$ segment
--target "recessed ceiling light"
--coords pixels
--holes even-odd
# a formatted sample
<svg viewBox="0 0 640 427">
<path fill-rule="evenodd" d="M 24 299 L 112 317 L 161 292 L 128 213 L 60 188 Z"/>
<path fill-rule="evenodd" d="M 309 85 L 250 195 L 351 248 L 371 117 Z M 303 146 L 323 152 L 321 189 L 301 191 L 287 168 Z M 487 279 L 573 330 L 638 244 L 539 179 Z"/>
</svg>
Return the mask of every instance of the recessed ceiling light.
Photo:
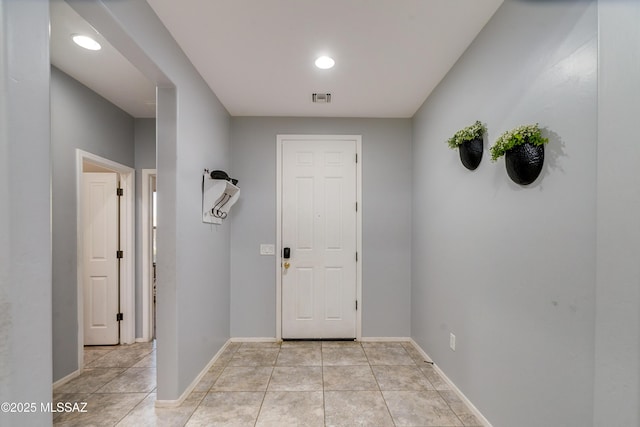
<svg viewBox="0 0 640 427">
<path fill-rule="evenodd" d="M 78 45 L 86 49 L 96 51 L 101 49 L 101 45 L 96 41 L 92 38 L 84 35 L 73 34 L 72 37 L 73 41 Z"/>
<path fill-rule="evenodd" d="M 335 62 L 331 57 L 325 56 L 321 56 L 315 60 L 315 66 L 321 69 L 328 69 L 332 68 L 335 64 Z"/>
</svg>

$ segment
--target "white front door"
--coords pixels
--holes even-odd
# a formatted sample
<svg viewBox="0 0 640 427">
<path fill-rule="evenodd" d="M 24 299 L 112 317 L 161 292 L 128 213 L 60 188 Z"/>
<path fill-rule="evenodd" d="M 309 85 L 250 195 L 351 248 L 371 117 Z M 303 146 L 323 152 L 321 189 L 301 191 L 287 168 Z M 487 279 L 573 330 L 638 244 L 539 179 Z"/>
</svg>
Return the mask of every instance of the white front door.
<svg viewBox="0 0 640 427">
<path fill-rule="evenodd" d="M 84 345 L 107 345 L 119 343 L 119 324 L 117 320 L 119 292 L 117 251 L 118 247 L 118 207 L 116 191 L 117 187 L 117 175 L 113 173 L 83 173 L 83 251 Z"/>
<path fill-rule="evenodd" d="M 283 253 L 282 284 L 282 338 L 356 338 L 356 294 L 357 206 L 356 141 L 352 140 L 319 139 L 309 140 L 303 138 L 282 140 L 281 247 L 288 248 L 289 258 Z"/>
</svg>

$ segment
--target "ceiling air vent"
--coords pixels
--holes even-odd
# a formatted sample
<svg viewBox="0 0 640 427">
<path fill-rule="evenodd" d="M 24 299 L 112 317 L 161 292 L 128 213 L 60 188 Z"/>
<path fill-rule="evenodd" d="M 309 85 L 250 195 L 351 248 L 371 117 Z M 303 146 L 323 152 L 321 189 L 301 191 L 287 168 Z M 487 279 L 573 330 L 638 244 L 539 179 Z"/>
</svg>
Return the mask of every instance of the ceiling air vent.
<svg viewBox="0 0 640 427">
<path fill-rule="evenodd" d="M 312 102 L 315 103 L 330 103 L 331 101 L 331 94 L 329 93 L 313 93 L 312 96 Z"/>
</svg>

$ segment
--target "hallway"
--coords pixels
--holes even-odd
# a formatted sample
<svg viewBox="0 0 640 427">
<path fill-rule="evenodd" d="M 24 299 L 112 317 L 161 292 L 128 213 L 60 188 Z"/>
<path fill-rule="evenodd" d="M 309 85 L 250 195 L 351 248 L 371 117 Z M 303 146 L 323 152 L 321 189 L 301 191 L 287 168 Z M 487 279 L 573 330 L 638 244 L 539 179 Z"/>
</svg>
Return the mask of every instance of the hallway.
<svg viewBox="0 0 640 427">
<path fill-rule="evenodd" d="M 409 342 L 332 342 L 304 341 L 276 343 L 230 343 L 182 405 L 177 408 L 155 408 L 156 376 L 155 343 L 138 343 L 127 346 L 85 348 L 85 368 L 82 375 L 54 389 L 54 402 L 87 402 L 86 413 L 54 413 L 54 426 L 227 426 L 303 426 L 481 426 L 480 422 Z"/>
</svg>

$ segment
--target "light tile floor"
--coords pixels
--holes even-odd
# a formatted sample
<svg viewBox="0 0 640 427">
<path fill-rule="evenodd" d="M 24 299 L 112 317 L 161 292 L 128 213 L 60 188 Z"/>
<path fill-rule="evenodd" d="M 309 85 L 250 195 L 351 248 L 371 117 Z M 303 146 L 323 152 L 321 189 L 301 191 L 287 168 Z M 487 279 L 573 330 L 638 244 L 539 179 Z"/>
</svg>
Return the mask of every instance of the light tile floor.
<svg viewBox="0 0 640 427">
<path fill-rule="evenodd" d="M 330 342 L 309 341 L 274 343 L 230 343 L 182 405 L 177 408 L 155 408 L 156 384 L 155 344 L 139 343 L 129 346 L 85 348 L 85 368 L 81 375 L 54 389 L 54 402 L 87 402 L 87 413 L 54 413 L 54 425 L 61 426 L 339 426 L 482 426 L 480 422 L 431 366 L 410 343 L 352 342 Z"/>
</svg>

